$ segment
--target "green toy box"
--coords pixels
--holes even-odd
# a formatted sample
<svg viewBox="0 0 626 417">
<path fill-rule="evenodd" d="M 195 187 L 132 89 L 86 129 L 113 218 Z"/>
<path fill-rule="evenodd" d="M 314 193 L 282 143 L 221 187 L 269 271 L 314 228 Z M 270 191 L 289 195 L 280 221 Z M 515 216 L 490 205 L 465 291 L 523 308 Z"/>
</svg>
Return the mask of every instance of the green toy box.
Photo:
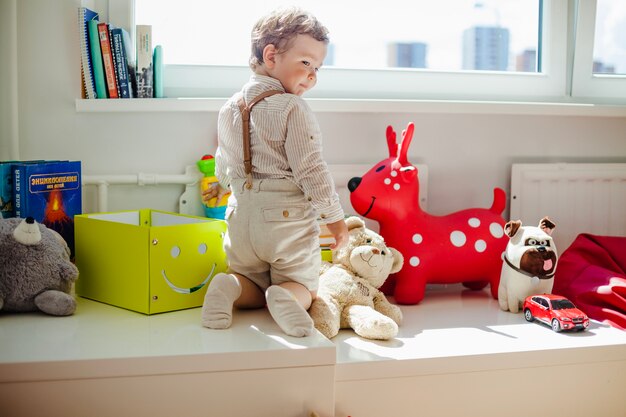
<svg viewBox="0 0 626 417">
<path fill-rule="evenodd" d="M 222 245 L 227 226 L 224 221 L 147 209 L 142 210 L 106 213 L 75 215 L 76 264 L 80 272 L 76 285 L 76 293 L 80 296 L 146 314 L 153 314 L 201 306 L 210 280 L 214 275 L 227 269 L 227 260 Z"/>
</svg>

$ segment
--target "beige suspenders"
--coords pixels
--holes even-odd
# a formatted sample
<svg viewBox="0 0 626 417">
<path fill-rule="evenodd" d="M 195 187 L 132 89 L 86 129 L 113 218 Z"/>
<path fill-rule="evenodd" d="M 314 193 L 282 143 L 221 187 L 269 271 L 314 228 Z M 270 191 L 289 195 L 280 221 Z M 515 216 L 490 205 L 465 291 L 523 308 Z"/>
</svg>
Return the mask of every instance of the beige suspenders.
<svg viewBox="0 0 626 417">
<path fill-rule="evenodd" d="M 249 123 L 251 110 L 253 106 L 262 100 L 270 96 L 283 93 L 283 91 L 277 90 L 270 90 L 256 96 L 247 106 L 243 95 L 240 96 L 238 100 L 238 105 L 242 116 L 243 130 L 243 141 L 244 161 L 244 165 L 246 176 L 246 188 L 248 189 L 252 188 L 252 164 L 251 157 L 250 134 L 250 128 Z"/>
</svg>

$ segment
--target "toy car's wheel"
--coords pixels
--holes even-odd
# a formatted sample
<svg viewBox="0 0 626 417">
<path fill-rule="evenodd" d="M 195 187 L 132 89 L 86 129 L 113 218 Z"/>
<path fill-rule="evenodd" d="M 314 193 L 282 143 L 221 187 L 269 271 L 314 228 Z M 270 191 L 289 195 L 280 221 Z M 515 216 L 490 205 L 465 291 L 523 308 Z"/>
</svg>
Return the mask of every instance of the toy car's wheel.
<svg viewBox="0 0 626 417">
<path fill-rule="evenodd" d="M 524 310 L 524 315 L 525 319 L 529 322 L 532 322 L 534 319 L 530 310 L 528 308 Z"/>
<path fill-rule="evenodd" d="M 553 319 L 551 323 L 552 330 L 556 332 L 560 332 L 561 331 L 561 327 L 559 322 L 557 319 Z"/>
</svg>

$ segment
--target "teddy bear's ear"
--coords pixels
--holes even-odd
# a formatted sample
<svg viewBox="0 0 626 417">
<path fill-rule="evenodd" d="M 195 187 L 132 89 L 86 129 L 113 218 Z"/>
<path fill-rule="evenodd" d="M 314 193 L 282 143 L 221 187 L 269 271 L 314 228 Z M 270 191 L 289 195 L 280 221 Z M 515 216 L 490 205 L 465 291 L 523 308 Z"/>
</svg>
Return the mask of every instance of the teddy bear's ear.
<svg viewBox="0 0 626 417">
<path fill-rule="evenodd" d="M 37 244 L 41 241 L 42 237 L 38 224 L 32 217 L 27 217 L 18 224 L 13 231 L 13 236 L 16 241 L 24 245 L 33 245 Z"/>
<path fill-rule="evenodd" d="M 346 219 L 345 222 L 349 231 L 350 231 L 356 228 L 363 228 L 366 226 L 365 225 L 364 221 L 360 218 L 356 216 L 351 216 Z"/>
<path fill-rule="evenodd" d="M 394 273 L 398 272 L 402 269 L 404 260 L 402 253 L 397 250 L 393 248 L 388 248 L 391 252 L 393 255 L 394 260 L 393 263 L 390 273 Z"/>
</svg>

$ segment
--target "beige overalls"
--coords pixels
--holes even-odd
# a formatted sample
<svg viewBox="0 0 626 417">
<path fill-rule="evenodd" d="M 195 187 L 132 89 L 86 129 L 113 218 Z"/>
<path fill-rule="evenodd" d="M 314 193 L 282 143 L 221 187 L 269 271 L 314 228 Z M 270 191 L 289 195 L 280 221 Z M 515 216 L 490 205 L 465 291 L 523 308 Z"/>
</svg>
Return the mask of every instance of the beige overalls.
<svg viewBox="0 0 626 417">
<path fill-rule="evenodd" d="M 319 227 L 314 209 L 300 188 L 292 181 L 285 179 L 253 179 L 250 145 L 250 131 L 249 122 L 252 107 L 265 98 L 283 91 L 271 90 L 257 96 L 247 105 L 242 95 L 238 101 L 243 123 L 244 161 L 246 179 L 233 179 L 230 184 L 232 193 L 229 199 L 226 214 L 228 229 L 224 244 L 231 271 L 244 275 L 264 290 L 271 285 L 294 281 L 300 283 L 312 291 L 317 290 L 321 258 L 319 248 Z"/>
</svg>

